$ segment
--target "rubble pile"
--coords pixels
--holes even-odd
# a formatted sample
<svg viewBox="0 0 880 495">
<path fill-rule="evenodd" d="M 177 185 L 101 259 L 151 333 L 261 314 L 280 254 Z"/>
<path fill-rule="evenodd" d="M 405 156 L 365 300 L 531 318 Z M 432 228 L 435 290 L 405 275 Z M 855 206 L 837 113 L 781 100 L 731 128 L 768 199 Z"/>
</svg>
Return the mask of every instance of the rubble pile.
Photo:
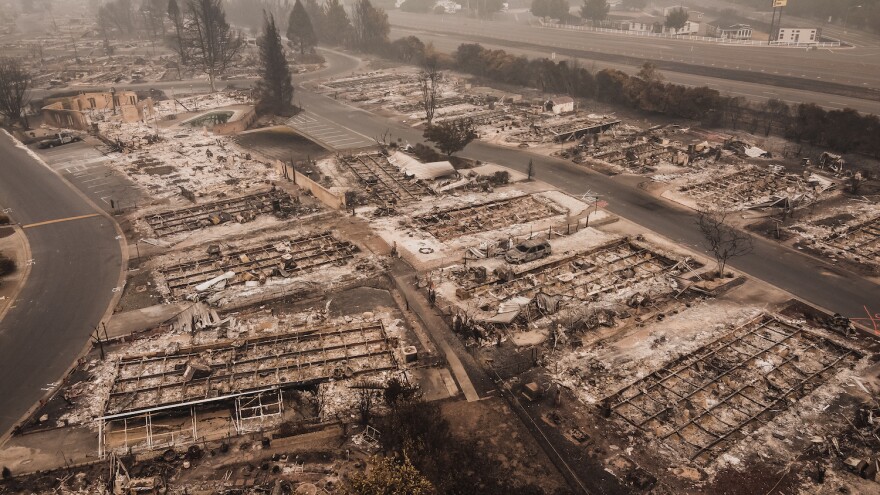
<svg viewBox="0 0 880 495">
<path fill-rule="evenodd" d="M 272 283 L 273 279 L 286 280 L 301 284 L 307 279 L 304 275 L 313 274 L 320 268 L 345 267 L 354 260 L 360 249 L 350 242 L 338 239 L 329 232 L 314 232 L 295 237 L 270 239 L 263 244 L 238 247 L 223 248 L 209 246 L 206 255 L 191 257 L 181 263 L 160 265 L 158 269 L 159 287 L 169 299 L 185 298 L 194 299 L 205 297 L 212 303 L 222 300 L 225 289 L 241 285 L 255 288 Z M 327 271 L 321 271 L 324 276 L 330 275 Z"/>
<path fill-rule="evenodd" d="M 265 192 L 204 203 L 192 207 L 148 215 L 143 218 L 157 237 L 166 237 L 232 221 L 243 223 L 251 221 L 261 214 L 271 214 L 279 218 L 286 218 L 292 216 L 305 216 L 319 209 L 302 205 L 299 199 L 277 189 L 273 189 Z"/>
<path fill-rule="evenodd" d="M 730 211 L 765 208 L 780 208 L 789 209 L 806 205 L 818 200 L 822 194 L 834 186 L 834 183 L 817 175 L 806 172 L 801 176 L 787 173 L 780 167 L 762 167 L 748 165 L 718 177 L 714 174 L 705 175 L 701 174 L 691 176 L 684 185 L 678 187 L 677 192 L 683 194 L 698 205 L 715 209 Z"/>
<path fill-rule="evenodd" d="M 458 265 L 430 274 L 431 283 L 436 283 L 438 294 L 453 306 L 458 316 L 454 326 L 465 335 L 481 340 L 492 340 L 501 331 L 521 321 L 526 329 L 552 329 L 553 339 L 566 341 L 600 326 L 616 327 L 618 320 L 630 318 L 635 313 L 641 322 L 651 318 L 652 309 L 665 308 L 666 300 L 679 298 L 691 283 L 678 277 L 700 266 L 692 260 L 685 259 L 677 261 L 625 239 L 617 239 L 581 253 L 567 253 L 564 257 L 527 264 L 523 270 L 494 263 L 472 262 L 469 267 Z"/>
</svg>

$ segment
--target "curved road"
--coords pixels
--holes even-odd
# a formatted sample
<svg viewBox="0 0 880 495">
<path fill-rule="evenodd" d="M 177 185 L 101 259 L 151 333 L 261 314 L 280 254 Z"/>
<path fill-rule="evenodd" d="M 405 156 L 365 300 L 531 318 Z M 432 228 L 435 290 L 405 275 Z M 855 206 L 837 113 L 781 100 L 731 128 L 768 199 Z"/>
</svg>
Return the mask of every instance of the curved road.
<svg viewBox="0 0 880 495">
<path fill-rule="evenodd" d="M 0 323 L 0 436 L 7 432 L 24 413 L 43 396 L 49 384 L 58 380 L 77 357 L 110 305 L 120 274 L 122 255 L 114 223 L 95 209 L 57 174 L 18 147 L 6 133 L 0 134 L 0 204 L 11 209 L 11 218 L 23 226 L 32 252 L 33 263 L 29 277 L 13 305 Z"/>
<path fill-rule="evenodd" d="M 7 314 L 0 322 L 0 438 L 46 393 L 50 384 L 58 380 L 78 356 L 109 307 L 119 280 L 123 260 L 115 226 L 57 174 L 21 149 L 6 133 L 0 133 L 0 206 L 11 209 L 10 215 L 15 222 L 24 226 L 34 262 L 26 283 Z M 300 80 L 330 76 L 356 69 L 359 63 L 351 58 L 331 53 L 327 56 L 333 60 L 326 69 L 296 78 Z M 253 80 L 229 81 L 241 85 L 251 85 Z M 161 85 L 149 84 L 143 86 L 173 87 L 175 82 Z M 209 85 L 197 82 L 193 85 L 200 89 Z"/>
</svg>

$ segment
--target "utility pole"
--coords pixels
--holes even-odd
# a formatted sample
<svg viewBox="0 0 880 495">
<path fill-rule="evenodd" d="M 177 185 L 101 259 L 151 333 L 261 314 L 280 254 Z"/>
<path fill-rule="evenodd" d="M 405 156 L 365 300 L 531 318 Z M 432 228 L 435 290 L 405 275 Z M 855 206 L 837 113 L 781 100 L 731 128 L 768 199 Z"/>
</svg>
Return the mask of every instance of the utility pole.
<svg viewBox="0 0 880 495">
<path fill-rule="evenodd" d="M 845 17 L 845 21 L 843 25 L 843 31 L 845 35 L 847 32 L 847 28 L 848 20 L 849 16 L 852 11 L 852 10 L 862 8 L 862 5 L 858 5 L 854 6 L 851 6 L 847 9 L 847 13 Z"/>
<path fill-rule="evenodd" d="M 76 40 L 73 34 L 73 29 L 71 24 L 69 24 L 68 27 L 69 34 L 71 38 L 75 54 L 75 62 L 79 62 L 78 52 L 76 42 Z"/>
<path fill-rule="evenodd" d="M 777 12 L 777 8 L 774 7 L 770 25 L 768 36 L 768 45 L 772 44 L 773 38 L 774 24 L 775 26 Z"/>
<path fill-rule="evenodd" d="M 773 14 L 771 21 L 770 30 L 768 38 L 768 44 L 772 44 L 773 41 L 777 41 L 778 36 L 775 34 L 781 27 L 781 21 L 783 12 L 788 0 L 772 0 Z M 774 25 L 777 27 L 774 29 Z M 778 13 L 778 19 L 777 16 L 777 11 Z"/>
</svg>

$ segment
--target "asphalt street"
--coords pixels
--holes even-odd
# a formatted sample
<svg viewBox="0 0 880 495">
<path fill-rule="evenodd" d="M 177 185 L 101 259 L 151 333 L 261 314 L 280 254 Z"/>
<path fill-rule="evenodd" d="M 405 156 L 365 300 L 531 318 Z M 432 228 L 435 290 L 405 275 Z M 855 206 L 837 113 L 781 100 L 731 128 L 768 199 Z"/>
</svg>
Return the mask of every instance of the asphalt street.
<svg viewBox="0 0 880 495">
<path fill-rule="evenodd" d="M 802 48 L 724 45 L 715 43 L 661 38 L 654 38 L 545 28 L 519 23 L 485 21 L 440 15 L 420 15 L 393 10 L 388 12 L 391 26 L 428 31 L 439 31 L 447 33 L 476 35 L 511 41 L 533 43 L 549 47 L 588 50 L 607 54 L 630 55 L 649 60 L 682 60 L 696 65 L 740 67 L 747 70 L 819 80 L 826 80 L 853 85 L 862 85 L 876 88 L 880 82 L 880 46 L 858 46 L 854 49 L 849 48 L 809 50 Z"/>
<path fill-rule="evenodd" d="M 589 191 L 600 194 L 608 203 L 607 210 L 677 242 L 704 253 L 701 236 L 697 229 L 695 212 L 655 197 L 617 177 L 609 177 L 566 161 L 509 148 L 502 148 L 477 141 L 470 144 L 460 155 L 469 158 L 496 163 L 524 172 L 530 159 L 534 161 L 537 178 L 572 194 L 580 196 Z M 864 317 L 866 307 L 872 311 L 880 305 L 880 286 L 830 264 L 761 238 L 755 238 L 755 248 L 751 254 L 734 260 L 731 265 L 742 272 L 781 288 L 813 304 L 850 317 Z M 298 98 L 307 110 L 336 122 L 344 122 L 347 128 L 368 136 L 383 134 L 386 130 L 390 131 L 390 139 L 402 138 L 412 144 L 422 141 L 421 131 L 347 105 L 328 97 L 297 88 Z M 341 73 L 350 71 L 357 62 L 344 55 L 325 53 L 329 63 Z"/>
<path fill-rule="evenodd" d="M 36 402 L 45 394 L 50 384 L 58 380 L 78 355 L 108 308 L 119 279 L 122 257 L 116 231 L 111 221 L 99 214 L 54 172 L 17 147 L 7 134 L 0 132 L 0 204 L 9 209 L 12 219 L 23 226 L 32 252 L 31 272 L 20 294 L 0 324 L 0 435 L 6 432 Z"/>
<path fill-rule="evenodd" d="M 695 87 L 706 86 L 725 94 L 740 96 L 752 101 L 762 102 L 772 98 L 783 100 L 791 104 L 797 104 L 803 102 L 813 102 L 822 107 L 830 110 L 848 108 L 853 108 L 865 113 L 880 114 L 880 101 L 875 101 L 857 98 L 754 83 L 661 70 L 665 80 L 669 82 Z M 450 34 L 438 34 L 416 29 L 393 27 L 391 33 L 392 38 L 414 35 L 426 43 L 431 42 L 440 52 L 453 53 L 461 43 L 468 42 L 467 37 Z M 507 52 L 532 58 L 551 56 L 552 49 L 541 50 L 507 46 L 502 39 L 492 43 L 479 43 L 487 49 L 503 49 Z M 574 58 L 583 66 L 597 69 L 610 68 L 633 74 L 639 69 L 635 66 L 624 64 L 604 62 L 595 62 L 585 58 Z M 570 57 L 557 57 L 559 61 Z"/>
</svg>

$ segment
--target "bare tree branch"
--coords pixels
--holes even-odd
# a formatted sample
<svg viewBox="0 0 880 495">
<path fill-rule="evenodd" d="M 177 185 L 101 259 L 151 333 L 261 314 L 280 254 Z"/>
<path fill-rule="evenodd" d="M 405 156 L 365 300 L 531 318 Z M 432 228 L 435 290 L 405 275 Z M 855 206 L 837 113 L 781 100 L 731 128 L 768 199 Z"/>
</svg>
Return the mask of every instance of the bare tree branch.
<svg viewBox="0 0 880 495">
<path fill-rule="evenodd" d="M 0 58 L 0 113 L 13 122 L 18 122 L 28 129 L 28 123 L 25 110 L 30 101 L 30 91 L 32 84 L 32 76 L 24 67 L 20 58 Z"/>
<path fill-rule="evenodd" d="M 718 278 L 723 277 L 725 268 L 730 259 L 750 253 L 753 249 L 753 243 L 750 235 L 735 228 L 726 222 L 730 211 L 705 209 L 698 212 L 697 225 L 704 238 L 705 245 L 715 258 L 717 264 Z"/>
<path fill-rule="evenodd" d="M 208 76 L 212 91 L 216 91 L 215 79 L 223 73 L 231 62 L 238 54 L 243 46 L 243 41 L 239 33 L 231 29 L 225 18 L 225 14 L 220 0 L 189 0 L 187 4 L 185 30 L 187 43 L 192 49 L 191 60 Z"/>
<path fill-rule="evenodd" d="M 436 56 L 429 56 L 424 63 L 423 69 L 418 75 L 422 96 L 422 105 L 426 115 L 427 125 L 431 126 L 437 106 L 437 96 L 440 83 L 443 77 L 442 72 L 438 71 L 438 62 Z"/>
</svg>

